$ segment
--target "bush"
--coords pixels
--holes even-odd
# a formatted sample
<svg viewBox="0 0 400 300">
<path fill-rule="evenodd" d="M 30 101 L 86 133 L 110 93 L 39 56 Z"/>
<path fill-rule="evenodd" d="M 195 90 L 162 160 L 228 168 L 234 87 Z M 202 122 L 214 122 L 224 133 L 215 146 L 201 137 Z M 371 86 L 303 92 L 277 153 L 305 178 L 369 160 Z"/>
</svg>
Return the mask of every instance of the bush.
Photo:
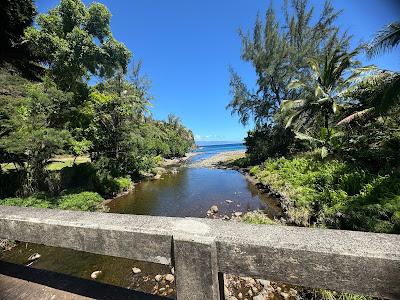
<svg viewBox="0 0 400 300">
<path fill-rule="evenodd" d="M 248 134 L 245 139 L 245 143 L 247 147 L 247 153 L 250 160 L 253 164 L 262 162 L 271 157 L 277 157 L 291 153 L 296 151 L 295 148 L 297 147 L 294 135 L 290 129 L 286 129 L 282 125 L 276 124 L 278 125 L 267 125 L 248 132 Z"/>
<path fill-rule="evenodd" d="M 56 200 L 48 198 L 47 197 L 43 195 L 38 194 L 33 196 L 22 198 L 17 198 L 19 197 L 1 199 L 0 202 L 1 205 L 14 206 L 27 207 L 48 208 L 54 208 Z"/>
<path fill-rule="evenodd" d="M 288 212 L 294 223 L 304 226 L 314 225 L 345 229 L 392 233 L 400 233 L 400 172 L 395 172 L 383 176 L 370 173 L 354 165 L 332 158 L 324 160 L 317 159 L 312 155 L 298 156 L 290 160 L 285 158 L 269 159 L 260 167 L 254 167 L 249 171 L 264 184 L 279 192 L 287 199 L 289 207 Z"/>
<path fill-rule="evenodd" d="M 121 192 L 128 191 L 132 186 L 132 179 L 131 181 L 130 177 L 119 177 L 114 179 L 118 187 L 118 190 Z"/>
<path fill-rule="evenodd" d="M 112 197 L 117 195 L 130 189 L 132 185 L 132 180 L 128 177 L 122 177 L 114 178 L 108 174 L 100 173 L 97 178 L 96 189 L 98 191 L 103 195 L 106 197 Z"/>
<path fill-rule="evenodd" d="M 254 211 L 252 212 L 248 212 L 244 214 L 241 218 L 242 221 L 246 223 L 255 224 L 262 224 L 273 225 L 277 223 L 275 221 L 271 219 L 263 213 L 261 212 Z"/>
<path fill-rule="evenodd" d="M 99 210 L 99 208 L 104 199 L 97 193 L 91 192 L 80 192 L 82 193 L 64 195 L 58 198 L 58 203 L 57 207 L 61 209 L 69 210 L 73 210 L 94 211 Z"/>
</svg>

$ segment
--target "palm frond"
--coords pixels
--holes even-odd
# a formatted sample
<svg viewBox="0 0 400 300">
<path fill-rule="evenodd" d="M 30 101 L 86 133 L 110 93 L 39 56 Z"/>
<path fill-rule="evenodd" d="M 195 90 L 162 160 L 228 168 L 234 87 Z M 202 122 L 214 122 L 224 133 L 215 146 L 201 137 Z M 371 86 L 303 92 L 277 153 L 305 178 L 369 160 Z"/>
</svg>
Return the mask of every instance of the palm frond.
<svg viewBox="0 0 400 300">
<path fill-rule="evenodd" d="M 400 42 L 400 22 L 393 22 L 385 27 L 380 31 L 378 33 L 371 43 L 367 46 L 367 54 L 370 58 L 380 53 L 387 51 L 392 48 L 396 47 Z"/>
<path fill-rule="evenodd" d="M 358 119 L 370 113 L 375 109 L 373 108 L 369 108 L 367 109 L 363 109 L 365 110 L 355 112 L 343 119 L 337 123 L 338 126 L 346 124 L 348 124 L 353 121 L 353 120 Z"/>
<path fill-rule="evenodd" d="M 302 99 L 299 99 L 295 100 L 283 100 L 281 106 L 281 110 L 284 111 L 290 110 L 294 108 L 299 108 L 303 106 L 306 102 L 306 100 Z"/>
</svg>

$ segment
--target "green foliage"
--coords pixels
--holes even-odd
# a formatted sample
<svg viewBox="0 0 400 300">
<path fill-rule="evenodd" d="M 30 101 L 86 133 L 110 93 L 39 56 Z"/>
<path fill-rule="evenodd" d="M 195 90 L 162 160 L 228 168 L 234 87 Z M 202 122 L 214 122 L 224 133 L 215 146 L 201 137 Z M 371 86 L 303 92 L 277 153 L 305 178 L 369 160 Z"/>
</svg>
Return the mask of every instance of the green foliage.
<svg viewBox="0 0 400 300">
<path fill-rule="evenodd" d="M 270 125 L 266 125 L 256 128 L 255 130 L 249 131 L 247 136 L 245 139 L 245 144 L 247 148 L 247 153 L 251 163 L 261 163 L 266 159 L 270 157 L 275 157 L 285 155 L 296 152 L 301 145 L 294 145 L 294 136 L 293 132 L 279 125 L 274 126 Z"/>
<path fill-rule="evenodd" d="M 242 221 L 246 223 L 255 224 L 261 224 L 272 225 L 276 224 L 276 222 L 272 220 L 262 212 L 246 212 L 241 218 Z"/>
<path fill-rule="evenodd" d="M 32 0 L 3 0 L 0 4 L 0 57 L 13 54 L 15 57 L 16 51 L 24 53 L 20 54 L 28 54 L 25 48 L 21 44 L 23 34 L 25 29 L 32 24 L 36 11 L 35 7 Z"/>
<path fill-rule="evenodd" d="M 311 153 L 304 156 L 291 159 L 280 158 L 267 160 L 261 167 L 255 167 L 250 170 L 251 174 L 255 176 L 263 183 L 269 185 L 288 199 L 289 205 L 289 213 L 295 223 L 308 226 L 312 224 L 322 226 L 355 230 L 395 233 L 399 233 L 400 197 L 400 176 L 398 172 L 381 175 L 370 173 L 352 164 L 345 163 L 335 159 L 321 161 L 318 157 Z"/>
<path fill-rule="evenodd" d="M 330 2 L 326 1 L 320 16 L 315 16 L 313 7 L 309 8 L 307 1 L 299 0 L 290 1 L 292 7 L 288 7 L 286 1 L 282 13 L 283 18 L 278 18 L 271 6 L 267 11 L 264 23 L 258 15 L 251 35 L 240 32 L 242 43 L 242 59 L 252 64 L 257 75 L 257 91 L 255 92 L 249 90 L 236 73 L 232 71 L 231 81 L 230 85 L 233 98 L 228 107 L 233 114 L 237 113 L 244 125 L 252 116 L 257 125 L 263 125 L 276 121 L 275 114 L 280 108 L 282 101 L 286 99 L 298 99 L 298 93 L 294 90 L 289 89 L 288 84 L 294 79 L 309 78 L 309 71 L 306 67 L 311 59 L 315 59 L 319 62 L 323 62 L 324 55 L 331 52 L 332 48 L 345 48 L 350 40 L 346 37 L 338 34 L 339 29 L 334 23 L 340 13 L 335 11 Z M 284 20 L 280 23 L 279 19 Z"/>
<path fill-rule="evenodd" d="M 40 14 L 37 19 L 38 27 L 29 27 L 25 32 L 25 39 L 40 61 L 48 66 L 51 73 L 60 88 L 64 90 L 78 92 L 87 79 L 92 75 L 111 77 L 118 70 L 126 70 L 131 54 L 129 50 L 121 43 L 114 39 L 109 28 L 111 15 L 107 8 L 103 4 L 94 3 L 87 7 L 79 0 L 61 0 L 60 4 L 45 14 Z"/>
<path fill-rule="evenodd" d="M 58 90 L 53 86 L 47 86 L 46 82 L 41 84 L 32 85 L 27 88 L 27 97 L 21 98 L 16 101 L 8 103 L 9 107 L 5 125 L 8 128 L 7 133 L 0 137 L 0 147 L 4 151 L 13 156 L 19 158 L 19 162 L 26 171 L 26 180 L 23 189 L 23 193 L 27 194 L 33 191 L 37 191 L 40 184 L 45 179 L 45 168 L 51 157 L 63 149 L 70 136 L 68 131 L 56 126 L 56 114 L 59 107 L 52 97 L 56 94 L 59 95 Z M 64 98 L 70 96 L 65 93 Z"/>
<path fill-rule="evenodd" d="M 398 21 L 389 24 L 384 28 L 378 32 L 374 39 L 367 47 L 367 53 L 369 57 L 376 56 L 378 53 L 387 51 L 396 47 L 400 42 L 400 22 Z"/>
<path fill-rule="evenodd" d="M 27 207 L 50 208 L 56 208 L 70 210 L 77 210 L 92 211 L 99 210 L 101 204 L 104 199 L 98 194 L 93 192 L 80 192 L 82 193 L 69 194 L 63 195 L 59 197 L 49 197 L 45 194 L 36 194 L 29 197 L 23 198 L 9 198 L 1 199 L 0 202 L 1 205 L 19 206 Z"/>
<path fill-rule="evenodd" d="M 100 205 L 104 199 L 98 194 L 93 192 L 82 192 L 77 194 L 69 194 L 61 196 L 57 199 L 57 208 L 68 210 L 75 210 L 92 211 L 99 210 Z"/>
</svg>

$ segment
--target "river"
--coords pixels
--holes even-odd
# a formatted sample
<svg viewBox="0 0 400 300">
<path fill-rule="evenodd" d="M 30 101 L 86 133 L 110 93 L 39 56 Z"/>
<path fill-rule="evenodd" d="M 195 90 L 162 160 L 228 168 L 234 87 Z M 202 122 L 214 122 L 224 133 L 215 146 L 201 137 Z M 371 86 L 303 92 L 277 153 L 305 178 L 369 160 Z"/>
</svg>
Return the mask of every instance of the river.
<svg viewBox="0 0 400 300">
<path fill-rule="evenodd" d="M 190 164 L 222 152 L 237 150 L 244 150 L 244 146 L 240 144 L 230 144 L 228 145 L 216 145 L 199 147 L 196 151 L 197 155 L 191 158 L 185 166 L 174 166 L 158 180 L 148 180 L 137 184 L 132 192 L 113 200 L 108 204 L 110 212 L 117 213 L 162 216 L 191 217 L 205 217 L 209 208 L 213 205 L 218 205 L 220 215 L 230 215 L 238 210 L 242 212 L 259 209 L 264 210 L 269 216 L 273 217 L 277 210 L 275 201 L 263 194 L 240 173 L 233 170 L 227 170 L 190 167 Z M 98 270 L 102 270 L 102 276 L 97 280 L 120 286 L 152 293 L 155 284 L 154 276 L 158 274 L 166 274 L 171 272 L 170 267 L 160 265 L 92 254 L 88 253 L 33 244 L 21 243 L 15 248 L 3 254 L 1 259 L 10 262 L 26 264 L 29 256 L 36 252 L 41 254 L 41 258 L 33 263 L 32 267 L 50 270 L 70 275 L 89 279 L 92 272 Z M 131 269 L 136 266 L 142 270 L 140 274 L 134 275 Z M 173 293 L 167 295 L 173 296 Z"/>
</svg>

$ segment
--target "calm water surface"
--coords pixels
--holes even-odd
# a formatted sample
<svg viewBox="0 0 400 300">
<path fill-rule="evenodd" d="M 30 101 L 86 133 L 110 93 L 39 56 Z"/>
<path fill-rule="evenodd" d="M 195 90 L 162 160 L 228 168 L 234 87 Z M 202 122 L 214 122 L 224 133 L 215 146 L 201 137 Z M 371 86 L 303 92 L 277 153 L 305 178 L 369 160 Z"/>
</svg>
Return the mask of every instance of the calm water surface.
<svg viewBox="0 0 400 300">
<path fill-rule="evenodd" d="M 117 213 L 162 216 L 193 217 L 205 217 L 208 209 L 213 205 L 218 205 L 220 215 L 230 215 L 236 211 L 244 211 L 259 209 L 265 210 L 270 217 L 280 213 L 275 201 L 262 194 L 237 171 L 200 168 L 176 167 L 164 174 L 161 180 L 145 181 L 137 184 L 133 192 L 118 198 L 109 203 L 110 212 Z M 169 267 L 124 259 L 104 256 L 64 249 L 32 244 L 20 243 L 15 249 L 2 255 L 1 260 L 22 264 L 27 264 L 27 258 L 33 253 L 38 252 L 43 256 L 33 263 L 32 267 L 46 269 L 88 279 L 93 271 L 102 270 L 103 274 L 99 281 L 150 292 L 155 283 L 151 280 L 143 282 L 143 275 L 147 275 L 152 278 L 159 273 L 164 274 L 170 272 Z M 196 150 L 199 154 L 191 159 L 195 161 L 206 158 L 221 152 L 245 149 L 241 143 L 221 146 L 204 146 Z M 142 274 L 135 277 L 131 271 L 132 266 L 142 268 Z M 234 201 L 229 203 L 224 200 Z"/>
</svg>

